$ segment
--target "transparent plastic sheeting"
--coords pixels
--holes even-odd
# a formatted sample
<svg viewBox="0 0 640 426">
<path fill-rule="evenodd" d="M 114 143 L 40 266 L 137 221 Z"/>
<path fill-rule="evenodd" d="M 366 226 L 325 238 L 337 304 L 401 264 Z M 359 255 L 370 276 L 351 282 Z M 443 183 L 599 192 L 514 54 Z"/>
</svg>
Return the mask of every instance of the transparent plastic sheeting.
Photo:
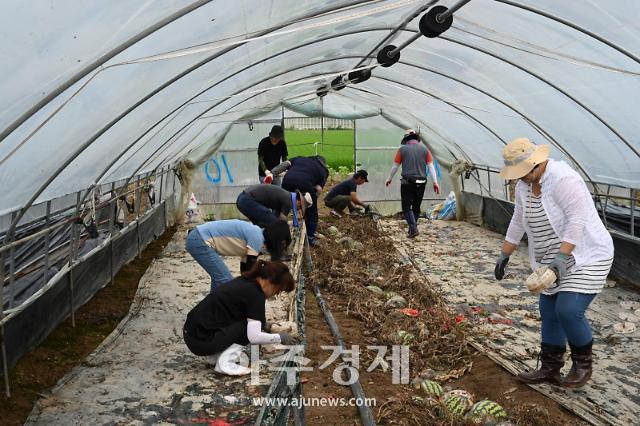
<svg viewBox="0 0 640 426">
<path fill-rule="evenodd" d="M 265 118 L 261 117 L 259 121 L 253 122 L 250 128 L 247 122 L 234 123 L 231 127 L 219 149 L 205 159 L 204 163 L 200 165 L 194 170 L 191 184 L 193 192 L 201 203 L 205 204 L 228 203 L 235 203 L 237 196 L 245 187 L 259 183 L 257 148 L 260 140 L 268 135 L 272 125 L 280 124 L 280 120 Z"/>
<path fill-rule="evenodd" d="M 334 96 L 321 98 L 313 97 L 306 102 L 293 103 L 284 103 L 291 109 L 307 116 L 322 116 L 353 120 L 374 116 L 380 114 L 380 108 L 373 105 L 363 104 L 357 104 L 347 97 L 340 96 L 337 92 Z"/>
<path fill-rule="evenodd" d="M 401 168 L 395 175 L 391 185 L 385 187 L 385 182 L 388 176 L 405 130 L 393 125 L 387 119 L 380 117 L 357 120 L 356 133 L 356 161 L 360 168 L 367 170 L 369 182 L 359 187 L 358 192 L 360 199 L 368 201 L 400 200 L 400 186 Z M 424 198 L 439 198 L 447 195 L 451 188 L 450 181 L 445 170 L 441 168 L 441 196 L 433 193 L 433 179 L 429 178 Z M 413 126 L 418 130 L 417 126 Z"/>
<path fill-rule="evenodd" d="M 90 72 L 37 111 L 0 142 L 0 215 L 21 207 L 39 192 L 38 202 L 62 196 L 97 184 L 125 178 L 214 148 L 233 121 L 277 108 L 282 102 L 297 102 L 334 78 L 336 73 L 352 70 L 398 25 L 428 3 L 411 0 L 364 1 L 222 0 L 211 2 L 150 1 L 134 4 L 119 0 L 86 6 L 70 0 L 27 3 L 15 1 L 0 17 L 2 40 L 0 68 L 0 133 L 83 69 L 143 33 L 149 33 Z M 335 118 L 369 114 L 372 105 L 384 116 L 406 116 L 432 130 L 434 151 L 499 168 L 501 145 L 517 136 L 528 136 L 537 142 L 549 142 L 540 129 L 555 139 L 554 157 L 562 158 L 563 149 L 594 180 L 631 187 L 640 187 L 640 124 L 636 104 L 640 94 L 640 66 L 634 59 L 573 28 L 501 0 L 473 0 L 455 13 L 453 28 L 434 40 L 421 37 L 401 52 L 401 63 L 389 68 L 375 67 L 372 79 L 324 98 Z M 601 3 L 592 0 L 579 3 L 539 0 L 518 2 L 579 25 L 638 57 L 640 42 L 640 2 L 631 0 Z M 417 33 L 416 19 L 386 42 L 397 45 Z M 296 109 L 317 113 L 316 101 Z M 171 22 L 186 7 L 193 9 Z M 363 65 L 376 65 L 371 57 Z M 453 0 L 437 2 L 449 6 Z M 47 181 L 58 176 L 41 191 Z"/>
</svg>

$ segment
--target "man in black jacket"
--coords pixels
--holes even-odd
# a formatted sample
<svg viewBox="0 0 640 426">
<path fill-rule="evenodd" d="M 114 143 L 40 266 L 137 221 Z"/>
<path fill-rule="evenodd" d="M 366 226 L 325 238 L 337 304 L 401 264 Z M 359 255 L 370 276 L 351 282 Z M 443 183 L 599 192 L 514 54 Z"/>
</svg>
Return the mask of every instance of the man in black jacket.
<svg viewBox="0 0 640 426">
<path fill-rule="evenodd" d="M 315 245 L 316 241 L 315 236 L 318 220 L 317 198 L 325 185 L 329 174 L 324 157 L 320 156 L 312 156 L 308 157 L 295 157 L 290 160 L 282 162 L 271 170 L 272 174 L 275 176 L 287 170 L 282 182 L 282 187 L 288 191 L 298 191 L 311 194 L 312 204 L 307 210 L 305 216 L 305 221 L 308 239 L 311 245 Z"/>
</svg>

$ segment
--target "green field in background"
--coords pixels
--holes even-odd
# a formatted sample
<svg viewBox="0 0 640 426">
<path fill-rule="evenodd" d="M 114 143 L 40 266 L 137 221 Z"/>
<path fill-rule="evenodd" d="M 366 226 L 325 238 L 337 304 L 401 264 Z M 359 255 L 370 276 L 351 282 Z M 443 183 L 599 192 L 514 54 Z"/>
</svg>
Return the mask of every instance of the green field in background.
<svg viewBox="0 0 640 426">
<path fill-rule="evenodd" d="M 321 130 L 293 130 L 287 129 L 285 132 L 285 138 L 287 145 L 290 158 L 297 156 L 307 156 L 316 155 L 316 150 L 313 144 L 315 142 L 320 142 L 317 146 L 317 154 L 325 157 L 328 166 L 337 170 L 339 166 L 353 167 L 354 159 L 354 148 L 353 146 L 354 130 L 324 130 L 324 144 L 322 143 Z"/>
</svg>

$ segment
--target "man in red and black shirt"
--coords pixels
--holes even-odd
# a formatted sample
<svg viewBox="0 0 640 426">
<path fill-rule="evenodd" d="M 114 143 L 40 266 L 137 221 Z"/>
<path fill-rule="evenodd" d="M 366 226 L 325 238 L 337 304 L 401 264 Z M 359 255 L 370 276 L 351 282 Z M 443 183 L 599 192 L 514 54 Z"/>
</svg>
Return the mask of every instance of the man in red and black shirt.
<svg viewBox="0 0 640 426">
<path fill-rule="evenodd" d="M 401 183 L 401 201 L 403 214 L 409 226 L 408 237 L 413 238 L 418 235 L 417 220 L 420 214 L 420 208 L 422 199 L 425 191 L 427 179 L 427 166 L 429 169 L 429 173 L 433 179 L 433 188 L 435 193 L 439 194 L 440 192 L 432 156 L 427 147 L 420 141 L 420 137 L 411 129 L 406 131 L 401 143 L 402 145 L 397 152 L 394 160 L 394 164 L 384 185 L 389 186 L 395 174 L 400 166 L 402 166 Z"/>
</svg>

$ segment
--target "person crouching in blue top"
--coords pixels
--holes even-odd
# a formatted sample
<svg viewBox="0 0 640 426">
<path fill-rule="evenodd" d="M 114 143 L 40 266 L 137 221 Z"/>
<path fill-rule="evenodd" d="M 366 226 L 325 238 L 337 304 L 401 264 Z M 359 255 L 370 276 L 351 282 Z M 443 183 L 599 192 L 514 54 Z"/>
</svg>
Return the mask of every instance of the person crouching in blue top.
<svg viewBox="0 0 640 426">
<path fill-rule="evenodd" d="M 250 270 L 244 272 L 238 277 L 221 285 L 201 301 L 188 313 L 183 329 L 183 337 L 187 346 L 192 353 L 199 356 L 205 356 L 208 363 L 215 365 L 215 371 L 225 374 L 234 375 L 250 374 L 251 370 L 248 366 L 248 357 L 242 352 L 243 346 L 250 344 L 277 344 L 292 345 L 297 343 L 297 338 L 285 332 L 271 334 L 271 327 L 266 323 L 265 312 L 266 299 L 276 295 L 282 291 L 289 292 L 295 288 L 294 279 L 287 266 L 280 262 L 269 262 L 259 259 Z"/>
<path fill-rule="evenodd" d="M 211 277 L 211 292 L 221 284 L 233 279 L 232 275 L 220 256 L 237 256 L 241 258 L 240 268 L 241 272 L 251 269 L 264 245 L 272 260 L 279 260 L 292 240 L 287 221 L 279 220 L 269 225 L 263 230 L 257 226 L 245 221 L 233 219 L 207 222 L 190 230 L 187 235 L 185 248 L 192 256 L 206 271 Z"/>
<path fill-rule="evenodd" d="M 349 212 L 354 213 L 356 204 L 362 206 L 367 210 L 370 209 L 368 205 L 360 201 L 357 195 L 357 186 L 361 185 L 368 181 L 368 174 L 366 170 L 359 170 L 350 178 L 337 185 L 329 192 L 324 201 L 326 206 L 332 209 L 330 214 L 336 217 L 340 217 L 345 208 L 348 208 Z"/>
</svg>

